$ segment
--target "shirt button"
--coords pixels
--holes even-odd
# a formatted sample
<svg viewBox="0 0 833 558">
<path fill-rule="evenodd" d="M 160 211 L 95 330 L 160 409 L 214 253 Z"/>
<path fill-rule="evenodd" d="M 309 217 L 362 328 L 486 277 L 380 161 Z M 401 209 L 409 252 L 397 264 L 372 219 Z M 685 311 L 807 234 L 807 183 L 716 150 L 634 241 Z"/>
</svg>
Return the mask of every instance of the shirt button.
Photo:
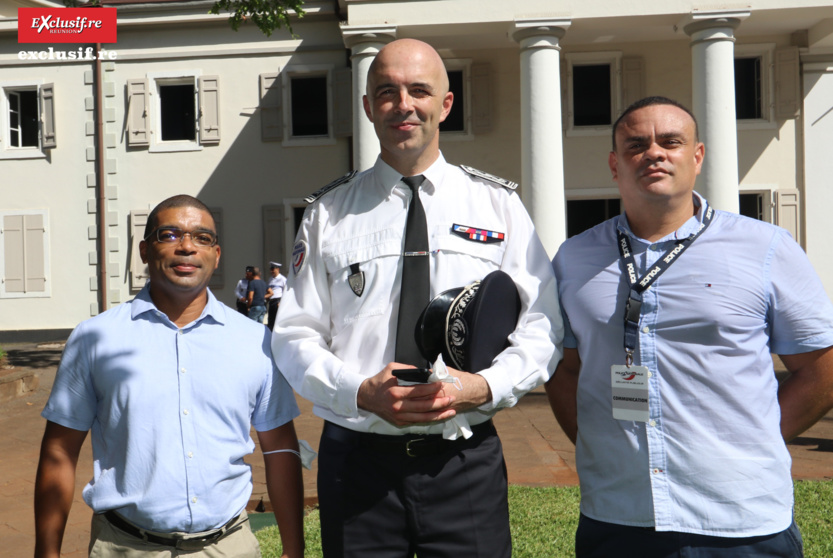
<svg viewBox="0 0 833 558">
<path fill-rule="evenodd" d="M 190 412 L 186 409 L 184 409 L 183 412 L 184 415 L 188 415 L 189 413 Z"/>
<path fill-rule="evenodd" d="M 183 333 L 183 332 L 180 328 L 177 333 L 178 335 L 182 335 Z"/>
<path fill-rule="evenodd" d="M 655 467 L 652 471 L 653 474 L 658 474 L 660 473 L 660 469 L 656 468 Z M 196 499 L 193 500 L 196 501 Z"/>
<path fill-rule="evenodd" d="M 191 501 L 193 502 L 191 503 L 197 503 L 197 497 L 192 497 Z"/>
<path fill-rule="evenodd" d="M 648 326 L 644 326 L 642 330 L 644 334 L 645 332 L 646 334 L 650 332 L 650 328 Z"/>
<path fill-rule="evenodd" d="M 651 244 L 649 248 L 654 251 L 658 249 L 657 248 L 656 244 Z"/>
<path fill-rule="evenodd" d="M 186 374 L 186 370 L 184 367 L 180 369 L 180 372 L 184 374 L 185 372 Z"/>
<path fill-rule="evenodd" d="M 647 376 L 648 377 L 650 378 L 653 375 L 651 371 L 648 371 Z"/>
<path fill-rule="evenodd" d="M 188 452 L 187 456 L 190 458 L 193 458 L 193 452 Z"/>
<path fill-rule="evenodd" d="M 649 421 L 649 425 L 652 427 L 655 427 L 656 425 L 656 421 L 652 419 L 652 420 Z"/>
</svg>

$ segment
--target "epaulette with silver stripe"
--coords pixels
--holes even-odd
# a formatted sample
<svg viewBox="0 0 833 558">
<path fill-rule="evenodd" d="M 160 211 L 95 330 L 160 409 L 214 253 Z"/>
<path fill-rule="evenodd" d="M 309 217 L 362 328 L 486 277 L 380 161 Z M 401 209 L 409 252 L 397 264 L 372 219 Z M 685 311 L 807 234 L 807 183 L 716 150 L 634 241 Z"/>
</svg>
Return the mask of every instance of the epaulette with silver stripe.
<svg viewBox="0 0 833 558">
<path fill-rule="evenodd" d="M 358 171 L 354 170 L 347 173 L 343 176 L 324 186 L 308 196 L 304 198 L 304 201 L 308 203 L 312 203 L 331 190 L 343 184 L 350 182 L 358 173 Z"/>
<path fill-rule="evenodd" d="M 514 191 L 518 186 L 518 184 L 508 180 L 465 165 L 460 165 L 461 168 L 467 173 L 473 176 L 478 177 L 497 184 Z"/>
</svg>

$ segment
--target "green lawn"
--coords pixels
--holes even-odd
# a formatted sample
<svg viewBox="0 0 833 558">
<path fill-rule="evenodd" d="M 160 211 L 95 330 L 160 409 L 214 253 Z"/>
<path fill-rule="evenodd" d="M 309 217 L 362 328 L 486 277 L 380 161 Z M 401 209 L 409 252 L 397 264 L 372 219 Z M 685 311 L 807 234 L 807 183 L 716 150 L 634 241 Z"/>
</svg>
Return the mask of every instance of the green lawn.
<svg viewBox="0 0 833 558">
<path fill-rule="evenodd" d="M 510 486 L 509 493 L 510 515 L 513 540 L 513 557 L 518 558 L 556 558 L 573 556 L 574 534 L 578 518 L 579 500 L 579 491 L 577 487 L 534 488 L 519 486 Z M 806 558 L 828 558 L 833 556 L 833 481 L 796 481 L 796 518 L 804 538 Z M 318 510 L 313 508 L 305 518 L 306 557 L 321 557 Z M 273 526 L 264 528 L 256 533 L 264 558 L 275 558 L 280 556 L 281 550 L 277 528 Z"/>
</svg>

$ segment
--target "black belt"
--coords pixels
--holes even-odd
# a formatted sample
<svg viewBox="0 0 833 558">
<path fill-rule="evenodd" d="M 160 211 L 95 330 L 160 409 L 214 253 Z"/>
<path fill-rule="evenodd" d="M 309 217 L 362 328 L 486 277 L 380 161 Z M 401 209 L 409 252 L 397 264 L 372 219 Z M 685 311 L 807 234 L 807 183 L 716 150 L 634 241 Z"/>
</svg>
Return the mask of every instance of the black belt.
<svg viewBox="0 0 833 558">
<path fill-rule="evenodd" d="M 455 440 L 444 439 L 441 434 L 428 434 L 384 435 L 354 431 L 331 422 L 325 421 L 323 436 L 339 442 L 364 448 L 380 453 L 412 457 L 421 457 L 439 454 L 460 445 L 467 443 L 476 443 L 489 436 L 498 434 L 491 420 L 471 427 L 473 435 L 468 439 L 461 437 Z"/>
<path fill-rule="evenodd" d="M 242 524 L 232 529 L 228 529 L 240 518 L 240 514 L 230 520 L 220 528 L 210 531 L 199 537 L 192 537 L 188 535 L 172 534 L 168 535 L 151 533 L 134 525 L 112 510 L 104 513 L 104 517 L 114 526 L 132 536 L 155 544 L 174 547 L 185 550 L 199 549 L 217 541 L 240 528 Z"/>
</svg>

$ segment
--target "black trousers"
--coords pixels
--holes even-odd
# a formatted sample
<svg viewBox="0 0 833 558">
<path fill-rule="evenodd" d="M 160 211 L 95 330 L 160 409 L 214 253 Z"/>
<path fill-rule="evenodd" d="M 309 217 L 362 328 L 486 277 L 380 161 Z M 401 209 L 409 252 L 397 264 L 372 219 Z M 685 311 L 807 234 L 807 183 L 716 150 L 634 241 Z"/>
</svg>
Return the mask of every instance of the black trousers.
<svg viewBox="0 0 833 558">
<path fill-rule="evenodd" d="M 244 316 L 248 316 L 248 307 L 246 302 L 241 302 L 240 300 L 236 300 L 236 305 L 237 311 L 244 315 Z"/>
<path fill-rule="evenodd" d="M 770 535 L 740 538 L 721 537 L 666 531 L 657 531 L 652 528 L 634 527 L 601 522 L 581 514 L 576 535 L 576 557 L 581 558 L 607 558 L 613 556 L 621 558 L 803 558 L 803 541 L 795 521 L 787 530 Z"/>
<path fill-rule="evenodd" d="M 280 301 L 279 297 L 278 299 L 271 299 L 268 301 L 267 318 L 267 326 L 270 331 L 273 330 Z"/>
<path fill-rule="evenodd" d="M 323 431 L 319 451 L 318 488 L 324 557 L 384 558 L 507 558 L 511 556 L 506 471 L 500 440 L 491 422 L 475 427 L 477 433 L 468 440 L 443 442 L 439 436 L 386 436 L 358 433 L 327 422 Z M 412 453 L 404 441 L 430 437 L 428 451 L 420 451 L 421 442 L 415 440 Z"/>
</svg>

